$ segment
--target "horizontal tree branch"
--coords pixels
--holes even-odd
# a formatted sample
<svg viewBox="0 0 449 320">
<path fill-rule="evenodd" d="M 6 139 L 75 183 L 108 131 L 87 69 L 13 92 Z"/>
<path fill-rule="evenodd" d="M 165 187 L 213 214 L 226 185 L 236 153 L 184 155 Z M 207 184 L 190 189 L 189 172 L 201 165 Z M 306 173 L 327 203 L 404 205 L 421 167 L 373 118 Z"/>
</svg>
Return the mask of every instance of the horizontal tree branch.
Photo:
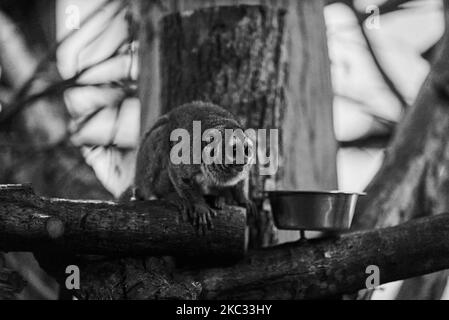
<svg viewBox="0 0 449 320">
<path fill-rule="evenodd" d="M 182 221 L 177 209 L 171 203 L 162 201 L 135 201 L 123 203 L 94 201 L 79 201 L 41 198 L 35 195 L 30 187 L 19 185 L 0 185 L 0 251 L 31 251 L 50 252 L 60 250 L 69 253 L 128 256 L 132 255 L 169 255 L 181 257 L 203 256 L 209 258 L 219 255 L 222 259 L 243 256 L 246 245 L 246 220 L 245 209 L 237 207 L 228 207 L 214 219 L 214 229 L 200 236 L 189 223 Z"/>
<path fill-rule="evenodd" d="M 354 140 L 339 141 L 339 147 L 342 148 L 382 148 L 386 148 L 391 139 L 392 134 L 387 133 L 385 134 L 371 135 L 354 139 Z"/>
<path fill-rule="evenodd" d="M 441 214 L 436 216 L 417 219 L 398 226 L 347 234 L 319 239 L 295 242 L 249 252 L 245 258 L 234 264 L 225 266 L 199 269 L 195 266 L 184 265 L 184 269 L 177 269 L 174 265 L 166 263 L 163 259 L 149 258 L 144 261 L 129 259 L 119 262 L 92 263 L 81 267 L 84 281 L 81 285 L 80 298 L 97 299 L 296 299 L 312 299 L 331 298 L 366 288 L 367 278 L 372 274 L 367 272 L 367 267 L 373 265 L 379 267 L 379 280 L 380 284 L 435 272 L 449 267 L 449 242 L 447 238 L 449 231 L 449 215 Z"/>
<path fill-rule="evenodd" d="M 331 238 L 292 243 L 250 253 L 245 260 L 227 268 L 217 268 L 202 270 L 191 274 L 202 286 L 201 297 L 209 299 L 225 298 L 238 299 L 318 299 L 353 292 L 366 288 L 367 267 L 371 265 L 379 266 L 381 284 L 438 271 L 449 267 L 449 242 L 447 236 L 449 232 L 449 214 L 441 215 L 414 220 L 398 226 L 342 235 L 338 238 Z"/>
<path fill-rule="evenodd" d="M 161 281 L 162 274 L 157 277 L 157 281 L 145 284 L 153 289 L 149 292 L 171 292 L 166 288 L 200 288 L 198 297 L 208 299 L 226 298 L 237 299 L 315 299 L 353 292 L 364 288 L 367 277 L 366 268 L 371 265 L 379 266 L 380 273 L 380 284 L 449 268 L 449 215 L 443 214 L 405 223 L 399 226 L 347 234 L 319 239 L 296 242 L 250 252 L 236 264 L 213 268 L 173 270 L 166 281 Z M 89 253 L 105 255 L 156 255 L 201 256 L 201 261 L 212 256 L 221 257 L 243 255 L 246 239 L 244 209 L 231 208 L 223 212 L 214 220 L 216 228 L 205 237 L 197 236 L 190 224 L 180 221 L 175 208 L 167 202 L 153 201 L 122 203 L 91 201 L 75 201 L 38 198 L 28 186 L 0 186 L 0 250 L 34 250 L 50 252 L 57 249 L 62 250 L 66 253 Z M 120 283 L 113 287 L 133 288 L 145 282 L 149 271 L 133 269 L 132 276 L 126 276 L 126 286 Z M 148 290 L 138 290 L 133 294 L 126 292 L 127 297 L 140 298 L 139 293 L 148 295 Z M 123 282 L 123 277 L 112 277 L 114 281 Z M 104 277 L 109 277 L 101 268 Z M 95 298 L 91 291 L 90 298 Z"/>
</svg>

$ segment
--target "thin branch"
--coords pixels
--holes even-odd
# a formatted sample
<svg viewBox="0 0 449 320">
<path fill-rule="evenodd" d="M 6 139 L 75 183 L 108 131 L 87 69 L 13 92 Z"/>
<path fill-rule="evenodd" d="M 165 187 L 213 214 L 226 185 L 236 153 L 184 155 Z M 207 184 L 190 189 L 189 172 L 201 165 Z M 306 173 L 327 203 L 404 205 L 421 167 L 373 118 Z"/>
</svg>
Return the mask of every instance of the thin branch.
<svg viewBox="0 0 449 320">
<path fill-rule="evenodd" d="M 28 97 L 28 93 L 39 74 L 53 58 L 59 46 L 73 36 L 79 30 L 75 29 L 70 32 L 53 46 L 44 57 L 37 65 L 33 74 L 17 91 L 15 95 L 17 103 L 9 106 L 6 112 L 0 113 L 0 124 L 8 122 L 13 117 L 20 113 L 21 110 L 29 104 L 46 95 L 49 93 L 60 92 L 54 88 L 61 84 L 62 90 L 68 89 L 71 83 L 73 84 L 86 72 L 90 69 L 114 57 L 112 55 L 77 72 L 74 76 L 59 83 L 52 85 L 48 88 L 48 93 L 45 88 L 43 91 Z M 105 6 L 114 2 L 116 0 L 107 0 L 90 13 L 80 24 L 80 28 L 93 19 Z M 128 1 L 119 1 L 121 2 L 113 16 L 114 16 L 128 6 Z M 116 51 L 121 49 L 122 43 L 119 48 L 112 53 L 117 53 Z"/>
<path fill-rule="evenodd" d="M 363 149 L 372 148 L 386 148 L 388 145 L 392 137 L 392 133 L 382 134 L 372 135 L 366 136 L 351 140 L 345 141 L 339 141 L 339 148 L 359 148 Z"/>
<path fill-rule="evenodd" d="M 128 40 L 126 39 L 111 53 L 106 57 L 83 68 L 70 78 L 54 83 L 50 85 L 41 91 L 31 95 L 20 99 L 12 105 L 8 106 L 5 112 L 0 113 L 0 124 L 6 123 L 18 114 L 27 106 L 42 98 L 62 93 L 68 89 L 79 86 L 94 86 L 97 84 L 78 84 L 78 80 L 86 73 L 92 69 L 117 57 L 123 54 L 121 50 Z M 111 86 L 115 82 L 110 82 Z"/>
<path fill-rule="evenodd" d="M 366 113 L 365 114 L 372 117 L 379 123 L 383 125 L 389 130 L 393 130 L 397 124 L 397 122 L 386 118 L 373 112 L 376 108 L 367 104 L 366 102 L 351 96 L 344 94 L 339 93 L 337 92 L 338 93 L 334 93 L 336 97 L 339 97 L 343 99 L 347 100 L 352 103 L 357 104 L 362 107 L 360 108 L 362 113 Z"/>
<path fill-rule="evenodd" d="M 4 104 L 6 105 L 11 103 L 13 97 L 13 93 L 12 90 L 9 89 L 0 85 L 0 104 Z"/>
<path fill-rule="evenodd" d="M 346 3 L 353 12 L 357 19 L 359 24 L 361 33 L 365 41 L 367 49 L 371 56 L 375 65 L 384 81 L 393 94 L 398 100 L 401 104 L 404 109 L 410 106 L 397 87 L 386 72 L 378 58 L 374 48 L 368 36 L 364 27 L 364 23 L 367 17 L 365 13 L 362 14 L 358 12 L 354 5 L 353 1 L 347 1 Z M 384 10 L 393 10 L 394 5 L 390 5 Z M 408 2 L 403 0 L 401 1 L 392 1 L 398 3 L 403 3 Z M 379 12 L 383 12 L 381 8 Z"/>
<path fill-rule="evenodd" d="M 37 67 L 33 75 L 22 87 L 17 94 L 20 95 L 27 93 L 33 82 L 35 81 L 39 71 L 43 69 L 48 62 L 52 60 L 58 48 L 66 41 L 75 35 L 79 30 L 93 19 L 108 5 L 114 2 L 116 0 L 105 0 L 102 4 L 98 5 L 96 9 L 95 9 L 87 16 L 80 22 L 80 28 L 72 30 L 60 40 L 54 44 L 52 48 L 50 48 L 46 55 L 42 58 Z M 116 11 L 120 11 L 127 6 L 127 1 L 122 1 L 122 5 Z"/>
</svg>

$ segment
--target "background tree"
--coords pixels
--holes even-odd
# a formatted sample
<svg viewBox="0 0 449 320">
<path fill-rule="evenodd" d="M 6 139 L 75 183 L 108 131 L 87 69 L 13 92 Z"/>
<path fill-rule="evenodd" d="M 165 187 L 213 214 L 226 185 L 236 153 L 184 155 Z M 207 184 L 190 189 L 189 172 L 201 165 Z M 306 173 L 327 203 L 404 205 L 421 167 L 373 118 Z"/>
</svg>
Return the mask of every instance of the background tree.
<svg viewBox="0 0 449 320">
<path fill-rule="evenodd" d="M 162 3 L 143 1 L 136 10 L 140 24 L 141 65 L 148 66 L 141 71 L 139 82 L 142 105 L 142 132 L 146 131 L 159 116 L 184 103 L 196 100 L 210 101 L 232 111 L 246 128 L 279 129 L 280 144 L 279 157 L 280 167 L 274 176 L 261 176 L 256 167 L 251 175 L 250 194 L 256 201 L 261 212 L 260 217 L 252 217 L 252 242 L 254 246 L 267 245 L 273 242 L 274 233 L 270 212 L 263 210 L 262 191 L 273 189 L 333 189 L 337 188 L 336 155 L 337 144 L 334 136 L 332 112 L 332 91 L 323 12 L 324 1 L 284 1 L 278 4 L 268 5 L 247 5 L 245 1 L 239 1 L 237 7 L 233 1 L 224 1 L 218 6 L 213 2 L 180 1 L 178 7 L 166 6 Z M 298 233 L 278 231 L 280 241 L 297 239 Z M 182 14 L 192 10 L 193 14 Z"/>
</svg>

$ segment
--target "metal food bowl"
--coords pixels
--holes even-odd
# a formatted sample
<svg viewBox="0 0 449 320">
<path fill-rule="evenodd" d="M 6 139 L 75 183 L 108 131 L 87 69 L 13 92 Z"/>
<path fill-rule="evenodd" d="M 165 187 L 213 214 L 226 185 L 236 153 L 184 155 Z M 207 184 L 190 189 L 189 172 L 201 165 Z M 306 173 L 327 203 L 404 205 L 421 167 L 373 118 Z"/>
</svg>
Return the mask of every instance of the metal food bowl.
<svg viewBox="0 0 449 320">
<path fill-rule="evenodd" d="M 358 197 L 364 195 L 363 193 L 344 192 L 336 191 L 267 191 L 270 201 L 275 224 L 278 229 L 297 230 L 316 230 L 321 231 L 326 230 L 339 231 L 346 230 L 350 228 L 356 204 Z"/>
</svg>

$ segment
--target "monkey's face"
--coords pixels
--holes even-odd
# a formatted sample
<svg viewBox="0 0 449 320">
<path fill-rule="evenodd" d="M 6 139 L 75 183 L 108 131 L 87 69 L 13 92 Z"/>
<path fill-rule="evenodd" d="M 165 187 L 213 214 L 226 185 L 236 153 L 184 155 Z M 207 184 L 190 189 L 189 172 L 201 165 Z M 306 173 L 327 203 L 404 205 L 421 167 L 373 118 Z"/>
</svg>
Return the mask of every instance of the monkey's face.
<svg viewBox="0 0 449 320">
<path fill-rule="evenodd" d="M 218 186 L 232 186 L 236 184 L 247 177 L 255 158 L 255 150 L 253 140 L 240 129 L 232 135 L 225 135 L 220 144 L 212 144 L 205 146 L 203 150 L 205 155 L 210 155 L 211 161 L 207 161 L 203 162 L 202 170 L 205 176 L 208 180 L 210 184 Z M 225 130 L 219 130 L 224 134 Z"/>
</svg>

